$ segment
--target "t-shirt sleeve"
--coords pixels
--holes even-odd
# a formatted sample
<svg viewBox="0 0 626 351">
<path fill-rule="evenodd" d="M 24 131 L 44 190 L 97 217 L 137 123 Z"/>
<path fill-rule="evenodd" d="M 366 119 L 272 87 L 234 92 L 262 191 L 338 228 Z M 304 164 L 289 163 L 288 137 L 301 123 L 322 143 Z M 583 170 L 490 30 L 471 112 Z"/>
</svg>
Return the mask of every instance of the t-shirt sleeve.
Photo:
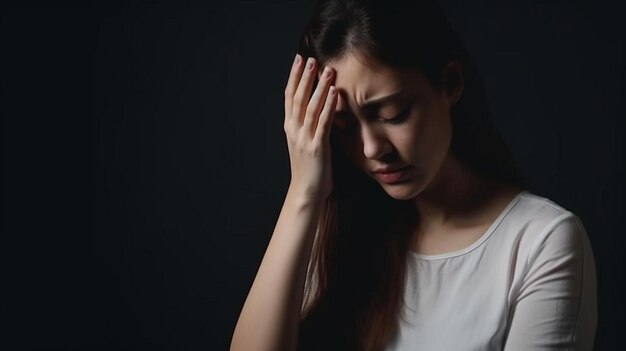
<svg viewBox="0 0 626 351">
<path fill-rule="evenodd" d="M 513 295 L 510 309 L 508 333 L 504 345 L 504 351 L 531 350 L 593 350 L 597 319 L 596 277 L 594 258 L 587 234 L 580 219 L 572 213 L 566 213 L 553 220 L 541 234 L 529 254 L 526 264 L 525 274 L 520 281 L 518 291 Z"/>
</svg>

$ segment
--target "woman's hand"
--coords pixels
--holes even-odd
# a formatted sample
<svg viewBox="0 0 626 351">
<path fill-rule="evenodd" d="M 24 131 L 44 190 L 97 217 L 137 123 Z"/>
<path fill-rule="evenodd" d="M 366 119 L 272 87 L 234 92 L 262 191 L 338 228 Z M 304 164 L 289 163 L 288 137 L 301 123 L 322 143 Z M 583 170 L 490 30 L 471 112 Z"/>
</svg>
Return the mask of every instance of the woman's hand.
<svg viewBox="0 0 626 351">
<path fill-rule="evenodd" d="M 334 76 L 332 70 L 327 66 L 320 78 L 312 97 L 313 84 L 317 74 L 317 62 L 311 57 L 306 63 L 301 56 L 297 55 L 291 70 L 285 92 L 285 115 L 284 128 L 288 144 L 291 170 L 291 181 L 289 190 L 295 192 L 296 196 L 303 197 L 308 200 L 321 201 L 326 200 L 332 189 L 332 179 L 330 146 L 329 135 L 337 99 L 335 87 L 331 86 Z"/>
</svg>

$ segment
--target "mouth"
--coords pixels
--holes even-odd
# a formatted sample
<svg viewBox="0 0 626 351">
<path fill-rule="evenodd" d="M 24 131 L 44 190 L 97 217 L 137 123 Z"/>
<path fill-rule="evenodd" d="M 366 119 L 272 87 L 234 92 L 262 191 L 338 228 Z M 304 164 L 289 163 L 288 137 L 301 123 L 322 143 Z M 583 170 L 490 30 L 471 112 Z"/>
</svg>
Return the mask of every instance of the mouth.
<svg viewBox="0 0 626 351">
<path fill-rule="evenodd" d="M 405 167 L 394 169 L 385 169 L 379 170 L 372 172 L 374 177 L 379 181 L 388 184 L 392 184 L 400 182 L 406 179 L 406 176 L 410 170 L 411 166 L 405 166 Z"/>
</svg>

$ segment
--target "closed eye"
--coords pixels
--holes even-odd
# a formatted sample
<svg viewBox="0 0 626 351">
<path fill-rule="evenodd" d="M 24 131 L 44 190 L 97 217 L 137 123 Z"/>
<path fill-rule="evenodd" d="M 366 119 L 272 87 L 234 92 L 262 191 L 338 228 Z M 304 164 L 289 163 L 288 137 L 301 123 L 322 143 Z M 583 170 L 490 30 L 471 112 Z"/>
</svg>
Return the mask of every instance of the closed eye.
<svg viewBox="0 0 626 351">
<path fill-rule="evenodd" d="M 410 112 L 412 106 L 410 105 L 397 115 L 392 118 L 381 118 L 383 121 L 383 123 L 392 124 L 399 124 L 403 122 L 408 116 Z"/>
<path fill-rule="evenodd" d="M 349 116 L 349 114 L 344 111 L 336 111 L 334 119 L 334 124 L 343 132 L 348 132 L 352 130 L 355 123 L 354 119 Z M 401 124 L 407 119 L 410 114 L 412 105 L 409 105 L 401 112 L 392 118 L 387 118 L 379 117 L 382 123 L 389 124 Z"/>
</svg>

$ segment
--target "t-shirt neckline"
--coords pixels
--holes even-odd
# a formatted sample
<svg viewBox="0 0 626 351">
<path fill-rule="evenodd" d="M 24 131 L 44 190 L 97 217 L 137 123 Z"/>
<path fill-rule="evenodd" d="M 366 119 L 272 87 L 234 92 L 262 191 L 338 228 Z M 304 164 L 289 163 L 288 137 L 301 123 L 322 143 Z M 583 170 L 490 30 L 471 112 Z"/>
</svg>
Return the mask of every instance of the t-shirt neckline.
<svg viewBox="0 0 626 351">
<path fill-rule="evenodd" d="M 479 246 L 488 239 L 509 212 L 519 201 L 522 195 L 528 193 L 528 190 L 521 190 L 507 205 L 498 216 L 486 231 L 482 234 L 480 238 L 468 246 L 464 248 L 446 253 L 429 255 L 430 254 L 420 254 L 412 250 L 409 250 L 410 254 L 414 257 L 421 260 L 434 260 L 450 258 L 466 254 Z"/>
</svg>

